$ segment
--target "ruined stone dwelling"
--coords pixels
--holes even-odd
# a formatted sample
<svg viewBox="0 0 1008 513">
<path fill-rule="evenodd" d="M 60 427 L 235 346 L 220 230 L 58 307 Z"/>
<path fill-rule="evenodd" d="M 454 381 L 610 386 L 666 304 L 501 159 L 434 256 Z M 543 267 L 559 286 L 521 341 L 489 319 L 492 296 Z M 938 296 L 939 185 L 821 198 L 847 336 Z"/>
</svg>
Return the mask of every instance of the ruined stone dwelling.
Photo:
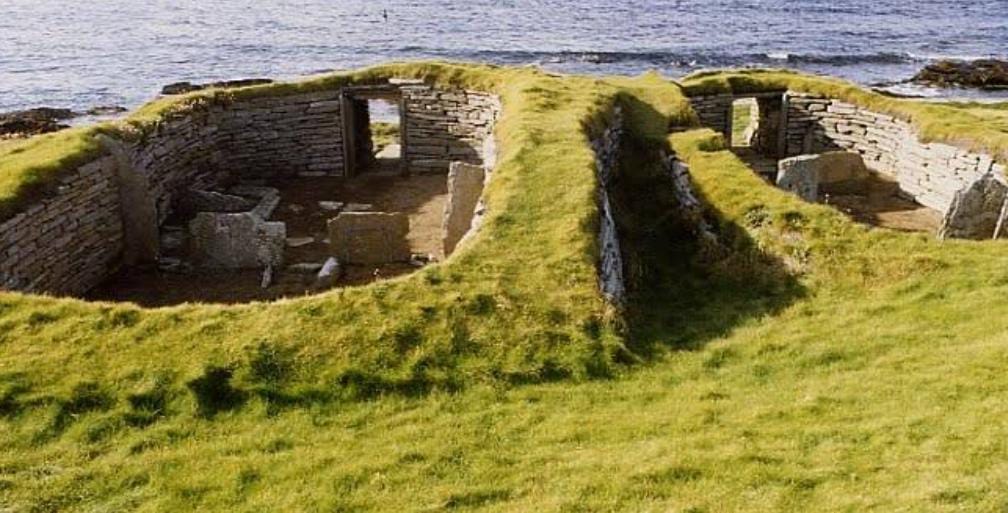
<svg viewBox="0 0 1008 513">
<path fill-rule="evenodd" d="M 148 269 L 160 275 L 202 269 L 221 280 L 242 279 L 256 287 L 268 287 L 284 274 L 310 274 L 305 291 L 333 285 L 342 267 L 357 265 L 377 267 L 385 264 L 422 265 L 430 256 L 413 254 L 406 240 L 411 230 L 409 215 L 357 201 L 355 197 L 329 198 L 325 190 L 351 180 L 368 180 L 375 149 L 369 130 L 368 100 L 382 99 L 398 107 L 400 156 L 386 180 L 393 186 L 423 177 L 437 185 L 445 206 L 439 213 L 439 257 L 450 255 L 478 221 L 483 184 L 494 164 L 493 128 L 501 112 L 500 98 L 484 92 L 435 88 L 417 81 L 393 80 L 378 84 L 339 87 L 308 93 L 277 92 L 243 99 L 214 100 L 196 104 L 168 117 L 141 140 L 121 140 L 103 135 L 101 154 L 67 174 L 55 192 L 0 225 L 0 288 L 35 293 L 83 296 L 125 269 Z M 284 205 L 290 187 L 319 194 L 307 205 Z M 318 219 L 306 234 L 292 233 L 292 226 L 303 220 L 299 209 L 310 210 Z M 315 261 L 296 261 L 289 256 L 303 245 L 316 245 Z"/>
<path fill-rule="evenodd" d="M 755 100 L 755 111 L 746 135 L 749 149 L 761 160 L 770 162 L 767 179 L 797 193 L 805 199 L 863 210 L 870 197 L 882 184 L 888 197 L 878 204 L 872 218 L 888 214 L 887 210 L 923 208 L 931 211 L 936 223 L 923 227 L 943 238 L 987 239 L 1008 237 L 1008 183 L 1005 178 L 1005 168 L 987 155 L 936 142 L 924 143 L 910 122 L 839 100 L 792 91 L 772 91 L 755 93 L 698 95 L 691 98 L 691 103 L 701 122 L 731 139 L 733 128 L 733 108 L 741 100 Z M 835 152 L 854 154 L 861 164 L 839 155 Z"/>
</svg>

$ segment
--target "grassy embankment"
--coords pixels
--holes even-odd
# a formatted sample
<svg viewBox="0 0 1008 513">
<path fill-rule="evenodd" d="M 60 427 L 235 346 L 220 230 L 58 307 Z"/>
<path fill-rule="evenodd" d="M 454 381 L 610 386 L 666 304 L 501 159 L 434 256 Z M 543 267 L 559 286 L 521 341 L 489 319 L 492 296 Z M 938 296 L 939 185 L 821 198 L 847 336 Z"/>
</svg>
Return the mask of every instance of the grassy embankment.
<svg viewBox="0 0 1008 513">
<path fill-rule="evenodd" d="M 554 78 L 508 71 L 497 86 L 505 99 L 503 163 L 491 194 L 496 215 L 476 244 L 453 261 L 406 280 L 267 307 L 213 309 L 195 306 L 156 311 L 7 295 L 0 298 L 0 391 L 0 503 L 29 511 L 76 510 L 535 511 L 999 511 L 1008 506 L 1005 411 L 1008 385 L 1000 378 L 1008 358 L 1008 247 L 1002 242 L 948 242 L 860 226 L 827 207 L 807 204 L 762 183 L 706 129 L 665 136 L 671 118 L 687 119 L 677 86 L 657 80 Z M 628 127 L 617 198 L 632 291 L 625 317 L 626 335 L 602 379 L 583 380 L 561 362 L 586 346 L 556 335 L 586 311 L 598 317 L 600 307 L 580 273 L 590 274 L 594 181 L 581 127 L 616 98 L 626 107 Z M 381 368 L 402 369 L 405 356 L 422 350 L 434 355 L 445 341 L 444 360 L 427 360 L 446 375 L 475 377 L 469 355 L 488 366 L 501 363 L 500 345 L 540 348 L 527 361 L 550 356 L 555 374 L 520 375 L 533 383 L 513 387 L 501 372 L 459 382 L 462 388 L 362 388 L 335 370 L 380 353 Z M 685 228 L 669 212 L 673 204 L 656 156 L 670 145 L 690 164 L 697 188 L 711 207 L 727 251 L 700 256 Z M 211 356 L 235 366 L 234 381 L 223 383 L 201 367 Z M 359 322 L 388 323 L 384 338 L 370 338 Z M 512 263 L 503 252 L 517 243 L 531 258 Z M 424 331 L 403 338 L 400 319 L 409 319 Z M 411 300 L 422 293 L 430 309 L 417 312 Z M 595 321 L 589 329 L 606 335 L 605 324 Z M 999 136 L 978 125 L 985 141 Z M 246 334 L 271 335 L 264 345 Z M 590 308 L 575 308 L 570 301 L 588 301 Z M 429 324 L 455 327 L 441 333 Z"/>
</svg>

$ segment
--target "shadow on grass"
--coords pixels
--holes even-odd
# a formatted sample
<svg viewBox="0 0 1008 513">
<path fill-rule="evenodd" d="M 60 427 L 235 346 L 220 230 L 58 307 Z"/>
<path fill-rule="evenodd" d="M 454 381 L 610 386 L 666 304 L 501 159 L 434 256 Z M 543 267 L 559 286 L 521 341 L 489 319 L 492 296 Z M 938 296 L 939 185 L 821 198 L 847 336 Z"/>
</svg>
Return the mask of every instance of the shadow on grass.
<svg viewBox="0 0 1008 513">
<path fill-rule="evenodd" d="M 624 97 L 622 101 L 627 117 L 621 152 L 620 168 L 611 191 L 624 259 L 628 293 L 625 315 L 628 332 L 627 346 L 637 357 L 646 360 L 665 350 L 686 350 L 699 348 L 709 341 L 724 336 L 748 320 L 774 314 L 807 294 L 805 289 L 779 258 L 761 250 L 744 228 L 724 219 L 701 194 L 724 250 L 714 257 L 702 250 L 691 228 L 677 213 L 677 203 L 671 178 L 662 164 L 662 153 L 669 150 L 666 133 L 644 133 L 634 127 L 656 126 L 655 118 L 664 117 L 648 105 L 632 97 Z"/>
</svg>

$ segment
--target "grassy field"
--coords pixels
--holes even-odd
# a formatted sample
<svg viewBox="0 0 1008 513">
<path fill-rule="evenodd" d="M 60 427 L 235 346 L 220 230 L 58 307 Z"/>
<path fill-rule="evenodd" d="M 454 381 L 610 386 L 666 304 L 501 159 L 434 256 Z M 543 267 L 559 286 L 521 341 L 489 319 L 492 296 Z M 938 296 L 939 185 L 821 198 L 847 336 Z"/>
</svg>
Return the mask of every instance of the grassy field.
<svg viewBox="0 0 1008 513">
<path fill-rule="evenodd" d="M 707 129 L 666 135 L 670 126 L 692 121 L 679 86 L 653 75 L 632 79 L 547 76 L 528 70 L 422 67 L 397 72 L 493 89 L 504 98 L 504 117 L 498 128 L 504 156 L 489 194 L 492 216 L 474 244 L 449 261 L 402 280 L 271 305 L 226 308 L 194 305 L 162 310 L 0 294 L 0 511 L 677 511 L 1004 511 L 1008 506 L 1008 424 L 1003 423 L 1008 383 L 1001 378 L 1008 360 L 1008 246 L 1003 242 L 938 241 L 923 235 L 869 229 L 824 206 L 807 204 L 762 182 Z M 624 311 L 611 311 L 599 300 L 594 279 L 595 181 L 585 135 L 617 101 L 628 117 L 620 173 L 613 195 L 626 256 L 630 298 Z M 672 211 L 676 204 L 658 158 L 671 148 L 687 161 L 724 246 L 719 252 L 702 251 Z M 995 113 L 990 124 L 973 127 L 985 145 L 999 142 Z M 940 106 L 980 120 L 988 115 L 971 106 Z"/>
</svg>

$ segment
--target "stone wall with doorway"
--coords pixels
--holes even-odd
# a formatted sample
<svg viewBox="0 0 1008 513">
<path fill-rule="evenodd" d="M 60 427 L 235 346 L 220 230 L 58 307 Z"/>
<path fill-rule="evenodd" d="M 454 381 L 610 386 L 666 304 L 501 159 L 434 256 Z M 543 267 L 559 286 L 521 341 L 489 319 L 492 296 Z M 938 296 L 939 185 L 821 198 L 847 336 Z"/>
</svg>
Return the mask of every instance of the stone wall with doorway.
<svg viewBox="0 0 1008 513">
<path fill-rule="evenodd" d="M 493 128 L 501 113 L 501 100 L 497 96 L 480 92 L 461 90 L 443 90 L 423 85 L 402 86 L 405 123 L 403 153 L 410 171 L 421 173 L 447 173 L 451 162 L 457 161 L 481 166 L 487 159 L 484 149 L 488 138 L 492 137 Z"/>
<path fill-rule="evenodd" d="M 342 100 L 343 87 L 324 91 L 236 99 L 225 94 L 198 100 L 164 116 L 163 120 L 139 137 L 120 140 L 102 135 L 103 154 L 69 172 L 58 187 L 34 204 L 0 224 L 0 288 L 25 292 L 82 295 L 119 269 L 129 255 L 140 256 L 129 264 L 155 264 L 159 253 L 158 230 L 191 190 L 214 190 L 244 179 L 275 179 L 302 176 L 345 176 Z M 490 166 L 486 148 L 492 148 L 492 131 L 501 111 L 500 97 L 475 91 L 440 90 L 424 85 L 399 85 L 406 106 L 405 157 L 418 172 L 446 172 L 452 160 Z M 142 242 L 143 248 L 127 247 Z"/>
</svg>

